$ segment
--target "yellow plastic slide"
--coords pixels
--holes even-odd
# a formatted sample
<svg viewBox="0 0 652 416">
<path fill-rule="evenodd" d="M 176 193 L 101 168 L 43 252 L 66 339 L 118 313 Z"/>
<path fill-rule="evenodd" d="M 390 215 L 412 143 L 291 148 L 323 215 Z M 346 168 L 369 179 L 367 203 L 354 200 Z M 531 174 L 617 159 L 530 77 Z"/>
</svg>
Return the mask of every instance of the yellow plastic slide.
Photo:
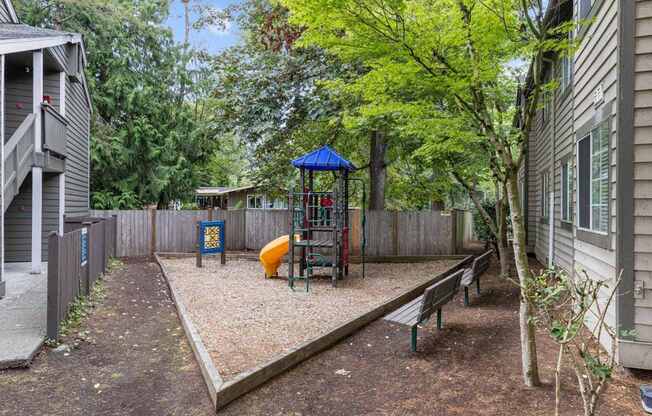
<svg viewBox="0 0 652 416">
<path fill-rule="evenodd" d="M 284 235 L 266 244 L 262 249 L 259 256 L 260 261 L 265 271 L 266 278 L 270 278 L 277 275 L 277 272 L 283 256 L 288 253 L 289 247 L 289 235 Z"/>
</svg>

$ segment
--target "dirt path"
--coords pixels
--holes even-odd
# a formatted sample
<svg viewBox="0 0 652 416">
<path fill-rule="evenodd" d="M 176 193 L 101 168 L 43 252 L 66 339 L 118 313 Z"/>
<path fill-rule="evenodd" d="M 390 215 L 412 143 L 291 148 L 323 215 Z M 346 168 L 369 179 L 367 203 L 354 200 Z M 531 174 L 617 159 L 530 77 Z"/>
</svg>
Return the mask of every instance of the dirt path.
<svg viewBox="0 0 652 416">
<path fill-rule="evenodd" d="M 494 265 L 484 279 L 482 297 L 471 295 L 471 307 L 465 309 L 460 296 L 444 308 L 444 330 L 437 332 L 435 322 L 428 323 L 418 339 L 419 353 L 411 353 L 409 347 L 409 330 L 379 320 L 336 346 L 233 403 L 220 414 L 226 415 L 435 415 L 439 416 L 458 415 L 552 415 L 554 406 L 553 369 L 555 347 L 543 334 L 539 338 L 539 357 L 545 385 L 542 389 L 528 390 L 522 387 L 517 310 L 518 293 L 510 284 L 496 280 Z M 609 390 L 599 415 L 643 415 L 638 398 L 638 384 L 652 381 L 652 372 L 639 372 L 636 377 L 621 372 Z M 565 394 L 568 398 L 562 414 L 575 416 L 583 413 L 579 398 L 574 391 L 574 380 L 566 373 Z"/>
<path fill-rule="evenodd" d="M 214 415 L 205 385 L 177 317 L 158 267 L 154 264 L 140 261 L 129 264 L 111 274 L 105 281 L 107 296 L 82 327 L 86 334 L 75 333 L 63 340 L 67 345 L 80 344 L 67 354 L 46 349 L 37 356 L 29 370 L 0 371 L 0 415 Z"/>
</svg>

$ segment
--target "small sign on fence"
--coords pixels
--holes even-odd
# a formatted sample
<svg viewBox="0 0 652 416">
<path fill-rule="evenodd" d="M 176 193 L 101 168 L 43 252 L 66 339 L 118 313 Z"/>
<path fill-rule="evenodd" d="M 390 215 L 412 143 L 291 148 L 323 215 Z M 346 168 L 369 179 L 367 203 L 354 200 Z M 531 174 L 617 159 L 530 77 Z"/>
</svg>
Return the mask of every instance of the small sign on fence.
<svg viewBox="0 0 652 416">
<path fill-rule="evenodd" d="M 206 254 L 221 254 L 221 263 L 225 265 L 225 221 L 221 220 L 216 221 L 199 221 L 197 224 L 197 239 L 198 243 L 197 258 L 197 267 L 202 267 L 202 256 Z"/>
<path fill-rule="evenodd" d="M 80 263 L 82 267 L 86 265 L 88 260 L 88 228 L 82 228 L 81 230 L 80 241 L 81 250 L 80 251 Z"/>
</svg>

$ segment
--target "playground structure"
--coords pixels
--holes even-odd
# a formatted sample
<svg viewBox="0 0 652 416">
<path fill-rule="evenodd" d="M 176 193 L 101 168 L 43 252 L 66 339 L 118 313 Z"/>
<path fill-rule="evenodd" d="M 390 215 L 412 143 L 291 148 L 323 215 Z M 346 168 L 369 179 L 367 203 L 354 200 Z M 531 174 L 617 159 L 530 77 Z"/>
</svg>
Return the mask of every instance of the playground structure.
<svg viewBox="0 0 652 416">
<path fill-rule="evenodd" d="M 300 236 L 288 239 L 289 250 L 288 279 L 289 285 L 293 290 L 296 280 L 305 280 L 306 292 L 310 287 L 310 280 L 315 274 L 316 268 L 329 268 L 333 286 L 337 285 L 337 280 L 348 274 L 349 264 L 349 174 L 355 170 L 355 166 L 328 146 L 324 146 L 292 161 L 292 165 L 300 170 L 300 192 L 291 191 L 289 197 L 290 223 L 290 236 Z M 315 191 L 315 172 L 331 172 L 334 177 L 334 190 L 324 191 Z M 294 266 L 296 251 L 298 251 L 299 271 L 296 275 Z"/>
</svg>

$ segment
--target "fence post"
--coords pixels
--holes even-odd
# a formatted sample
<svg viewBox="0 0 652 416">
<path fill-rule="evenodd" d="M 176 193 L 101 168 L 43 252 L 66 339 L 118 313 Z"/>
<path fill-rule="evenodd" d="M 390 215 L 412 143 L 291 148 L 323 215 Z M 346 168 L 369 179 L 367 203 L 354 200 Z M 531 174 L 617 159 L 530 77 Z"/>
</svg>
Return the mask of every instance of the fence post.
<svg viewBox="0 0 652 416">
<path fill-rule="evenodd" d="M 56 340 L 58 338 L 59 322 L 60 301 L 59 250 L 60 237 L 53 230 L 48 237 L 48 252 L 47 297 L 47 338 Z"/>
<path fill-rule="evenodd" d="M 458 213 L 456 209 L 451 209 L 451 248 L 452 254 L 458 254 L 457 234 L 458 230 Z"/>
<path fill-rule="evenodd" d="M 156 206 L 150 206 L 149 209 L 150 212 L 151 230 L 150 255 L 153 255 L 156 251 L 156 236 L 157 232 L 156 227 L 156 217 L 157 211 Z"/>
<path fill-rule="evenodd" d="M 398 211 L 392 211 L 392 241 L 393 255 L 398 256 L 399 254 L 399 229 L 398 225 L 399 215 Z"/>
<path fill-rule="evenodd" d="M 213 208 L 211 207 L 210 206 L 207 210 L 208 221 L 212 221 L 213 219 Z"/>
<path fill-rule="evenodd" d="M 119 215 L 116 214 L 112 215 L 113 221 L 113 228 L 112 235 L 113 239 L 112 246 L 112 257 L 117 257 L 118 249 L 117 251 L 118 246 L 117 231 L 118 220 L 118 216 Z"/>
</svg>

